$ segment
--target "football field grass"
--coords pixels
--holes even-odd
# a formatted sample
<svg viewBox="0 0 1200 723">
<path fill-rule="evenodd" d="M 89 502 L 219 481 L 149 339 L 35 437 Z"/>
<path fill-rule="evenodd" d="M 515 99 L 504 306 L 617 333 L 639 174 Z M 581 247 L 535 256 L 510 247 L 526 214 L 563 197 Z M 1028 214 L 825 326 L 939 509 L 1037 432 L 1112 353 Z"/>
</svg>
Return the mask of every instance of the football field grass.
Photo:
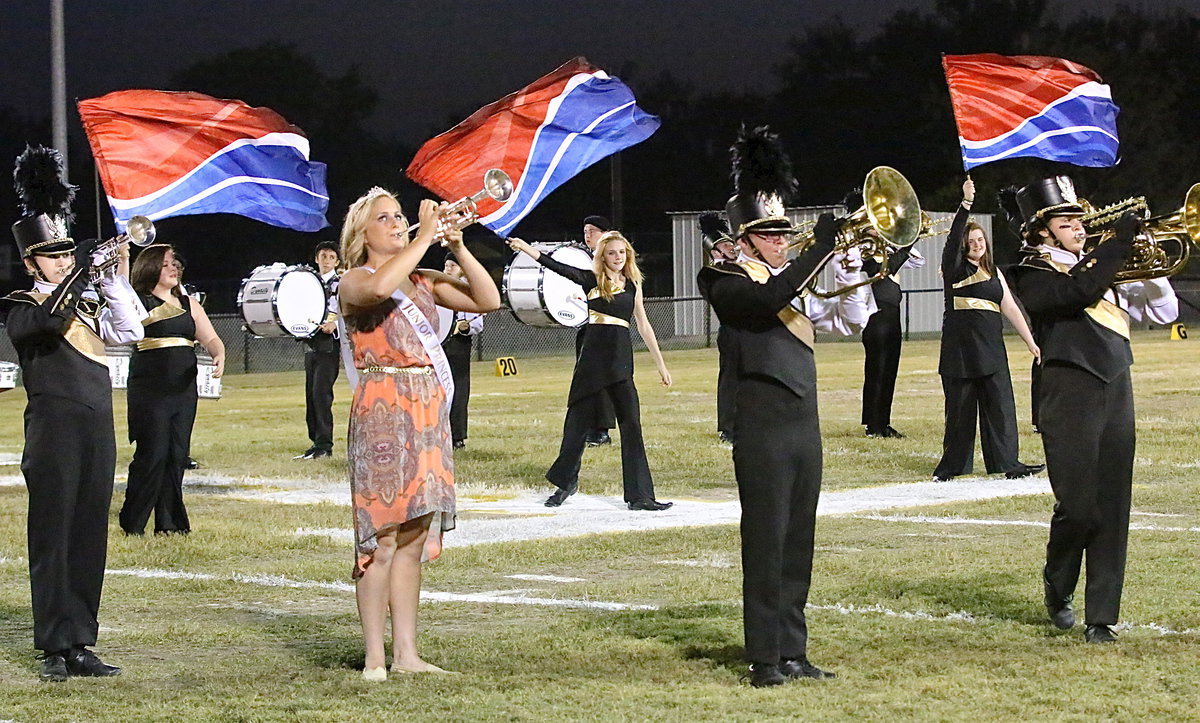
<svg viewBox="0 0 1200 723">
<path fill-rule="evenodd" d="M 335 487 L 345 480 L 344 442 L 348 387 L 338 380 L 334 459 L 291 461 L 305 447 L 302 372 L 229 376 L 220 401 L 201 401 L 192 452 L 204 466 L 185 490 L 194 532 L 186 537 L 123 538 L 115 521 L 131 447 L 125 443 L 124 394 L 117 392 L 118 479 L 97 653 L 126 670 L 119 678 L 39 683 L 32 639 L 25 537 L 26 495 L 15 464 L 0 469 L 0 720 L 38 721 L 652 720 L 868 719 L 881 720 L 1184 720 L 1200 718 L 1200 443 L 1200 380 L 1195 341 L 1168 342 L 1165 332 L 1141 332 L 1134 339 L 1138 442 L 1128 569 L 1117 645 L 1085 645 L 1080 627 L 1065 633 L 1049 627 L 1041 603 L 1040 571 L 1053 497 L 1044 494 L 820 517 L 809 616 L 811 660 L 839 677 L 756 691 L 743 682 L 738 529 L 730 524 L 455 546 L 426 568 L 419 636 L 424 657 L 462 676 L 393 676 L 384 684 L 361 681 L 362 648 L 350 579 L 352 545 L 334 535 L 297 533 L 349 529 L 350 509 L 336 504 L 254 499 L 254 491 L 303 483 Z M 827 492 L 928 480 L 941 451 L 942 404 L 935 340 L 905 343 L 892 421 L 906 439 L 866 439 L 858 422 L 863 350 L 858 343 L 823 343 L 817 349 Z M 501 499 L 550 491 L 542 476 L 557 451 L 571 369 L 566 358 L 519 359 L 518 377 L 493 377 L 490 363 L 475 364 L 469 446 L 455 456 L 461 498 Z M 635 359 L 649 458 L 660 500 L 736 500 L 730 453 L 715 437 L 715 349 L 666 352 L 675 387 L 661 388 L 648 355 Z M 620 455 L 616 444 L 586 452 L 580 491 L 590 495 L 620 495 Z M 1024 462 L 1041 462 L 1043 453 L 1028 421 L 1028 365 L 1019 341 L 1009 338 Z M 21 452 L 22 391 L 0 394 L 0 460 Z M 463 527 L 490 513 L 463 514 Z"/>
</svg>

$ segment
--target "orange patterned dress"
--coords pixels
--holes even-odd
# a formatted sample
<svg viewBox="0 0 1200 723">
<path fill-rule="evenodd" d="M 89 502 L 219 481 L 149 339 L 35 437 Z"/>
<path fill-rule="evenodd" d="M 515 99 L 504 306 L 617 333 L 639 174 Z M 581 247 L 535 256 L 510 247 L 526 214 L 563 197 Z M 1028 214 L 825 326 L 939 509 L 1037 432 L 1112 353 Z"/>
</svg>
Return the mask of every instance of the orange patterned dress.
<svg viewBox="0 0 1200 723">
<path fill-rule="evenodd" d="M 356 550 L 355 579 L 362 576 L 378 546 L 376 537 L 408 521 L 435 512 L 426 544 L 424 559 L 435 559 L 441 552 L 441 533 L 455 527 L 456 504 L 447 397 L 433 370 L 431 362 L 411 324 L 398 309 L 395 301 L 389 299 L 374 308 L 345 317 L 354 363 L 360 374 L 350 410 L 347 452 L 354 519 Z M 411 298 L 426 317 L 437 320 L 431 282 L 417 272 L 409 276 L 417 290 Z M 371 367 L 389 367 L 420 372 L 366 371 Z"/>
</svg>

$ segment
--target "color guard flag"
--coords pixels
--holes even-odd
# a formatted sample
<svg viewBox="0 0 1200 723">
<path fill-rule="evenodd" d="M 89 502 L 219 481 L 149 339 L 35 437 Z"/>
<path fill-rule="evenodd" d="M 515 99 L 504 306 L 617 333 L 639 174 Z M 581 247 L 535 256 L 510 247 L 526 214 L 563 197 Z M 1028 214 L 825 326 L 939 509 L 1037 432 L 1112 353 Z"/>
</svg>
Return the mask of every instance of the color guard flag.
<svg viewBox="0 0 1200 723">
<path fill-rule="evenodd" d="M 329 225 L 324 217 L 328 204 L 325 164 L 309 161 L 309 143 L 302 131 L 268 108 L 255 108 L 236 100 L 223 100 L 197 93 L 144 90 L 126 90 L 78 102 L 78 108 L 118 230 L 134 215 L 144 215 L 153 220 L 174 216 L 213 213 L 235 213 L 273 225 L 301 231 L 316 231 Z"/>
<path fill-rule="evenodd" d="M 943 56 L 943 65 L 950 93 L 965 169 L 1005 158 L 1027 156 L 1091 167 L 1106 167 L 1116 164 L 1118 149 L 1116 119 L 1119 109 L 1113 102 L 1109 86 L 1102 83 L 1100 76 L 1088 68 L 1064 59 L 1038 56 L 1005 56 L 994 54 Z"/>
<path fill-rule="evenodd" d="M 480 223 L 503 237 L 554 189 L 604 157 L 645 140 L 659 128 L 660 119 L 641 110 L 629 88 L 579 56 L 526 87 L 484 107 L 453 128 L 426 142 L 415 156 L 405 175 L 448 201 L 475 194 L 483 185 L 484 172 L 493 167 L 507 172 L 515 187 L 512 195 L 503 205 L 487 197 L 479 205 Z"/>
</svg>

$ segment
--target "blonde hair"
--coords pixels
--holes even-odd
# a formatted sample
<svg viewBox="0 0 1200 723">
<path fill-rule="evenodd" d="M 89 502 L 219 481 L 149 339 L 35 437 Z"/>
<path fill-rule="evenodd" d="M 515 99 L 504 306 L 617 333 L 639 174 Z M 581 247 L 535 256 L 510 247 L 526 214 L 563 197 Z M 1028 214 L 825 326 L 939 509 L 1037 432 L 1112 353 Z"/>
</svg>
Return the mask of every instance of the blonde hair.
<svg viewBox="0 0 1200 723">
<path fill-rule="evenodd" d="M 636 253 L 629 241 L 619 231 L 607 231 L 597 240 L 596 249 L 593 258 L 593 269 L 601 296 L 607 301 L 611 301 L 614 294 L 607 280 L 605 272 L 604 254 L 607 244 L 614 242 L 619 242 L 624 244 L 626 251 L 626 260 L 622 273 L 626 279 L 634 284 L 635 288 L 640 287 L 643 279 L 643 275 L 636 261 Z"/>
<path fill-rule="evenodd" d="M 344 270 L 364 265 L 368 256 L 365 241 L 365 230 L 372 205 L 379 198 L 388 197 L 400 205 L 396 195 L 392 192 L 377 186 L 370 189 L 349 206 L 340 234 L 341 258 L 340 267 Z M 405 217 L 406 228 L 408 223 Z"/>
</svg>

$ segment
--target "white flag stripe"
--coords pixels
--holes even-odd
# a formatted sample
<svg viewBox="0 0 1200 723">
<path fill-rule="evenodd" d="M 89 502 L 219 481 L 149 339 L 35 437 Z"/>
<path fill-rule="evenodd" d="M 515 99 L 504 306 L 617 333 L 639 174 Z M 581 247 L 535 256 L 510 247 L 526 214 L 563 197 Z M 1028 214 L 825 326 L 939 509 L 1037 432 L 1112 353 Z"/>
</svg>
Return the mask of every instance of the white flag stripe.
<svg viewBox="0 0 1200 723">
<path fill-rule="evenodd" d="M 241 176 L 227 178 L 170 207 L 158 210 L 145 215 L 152 220 L 158 220 L 169 216 L 177 210 L 190 206 L 225 188 L 238 184 L 247 183 L 288 187 L 308 194 L 313 197 L 328 201 L 328 197 L 314 192 L 309 189 L 294 183 L 273 178 Z M 117 201 L 109 196 L 109 201 L 115 206 Z"/>
<path fill-rule="evenodd" d="M 985 157 L 967 157 L 968 161 L 974 164 L 981 164 L 1009 157 L 1024 149 L 1036 145 L 1049 137 L 1080 132 L 1097 132 L 1107 136 L 1115 141 L 1119 140 L 1106 130 L 1096 126 L 1072 126 L 1072 127 L 1052 129 L 1044 132 L 1036 137 L 1020 145 L 1006 149 L 996 154 Z"/>
<path fill-rule="evenodd" d="M 990 146 L 1010 136 L 1019 132 L 1027 125 L 1037 118 L 1045 115 L 1047 111 L 1072 99 L 1083 96 L 1101 98 L 1111 101 L 1111 90 L 1109 86 L 1092 81 L 1081 85 L 1073 89 L 1067 94 L 1047 106 L 1036 115 L 1025 120 L 1013 129 L 993 138 L 981 140 L 971 140 L 963 139 L 960 135 L 960 143 L 965 148 L 981 148 Z"/>
</svg>

